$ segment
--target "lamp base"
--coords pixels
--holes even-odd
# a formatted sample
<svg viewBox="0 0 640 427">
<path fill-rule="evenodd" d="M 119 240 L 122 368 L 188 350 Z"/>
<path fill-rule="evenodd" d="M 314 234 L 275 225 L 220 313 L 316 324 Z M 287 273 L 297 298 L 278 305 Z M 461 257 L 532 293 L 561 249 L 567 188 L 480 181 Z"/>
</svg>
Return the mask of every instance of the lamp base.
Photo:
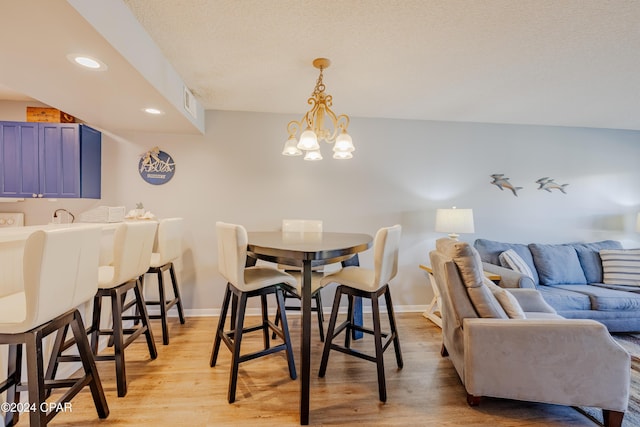
<svg viewBox="0 0 640 427">
<path fill-rule="evenodd" d="M 453 240 L 458 241 L 459 234 L 453 233 L 448 234 L 448 236 Z"/>
</svg>

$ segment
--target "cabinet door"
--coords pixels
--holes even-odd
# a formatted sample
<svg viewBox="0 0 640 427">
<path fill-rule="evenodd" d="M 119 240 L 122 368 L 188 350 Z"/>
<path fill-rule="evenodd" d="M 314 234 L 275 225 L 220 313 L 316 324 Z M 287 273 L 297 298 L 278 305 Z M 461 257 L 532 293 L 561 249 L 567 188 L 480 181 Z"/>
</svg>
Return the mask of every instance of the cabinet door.
<svg viewBox="0 0 640 427">
<path fill-rule="evenodd" d="M 80 125 L 80 165 L 81 197 L 99 199 L 101 196 L 101 133 L 85 125 Z"/>
<path fill-rule="evenodd" d="M 11 197 L 37 197 L 39 193 L 40 182 L 39 177 L 39 162 L 38 123 L 10 122 L 0 122 L 0 196 Z"/>
<path fill-rule="evenodd" d="M 40 159 L 40 194 L 44 197 L 54 198 L 58 197 L 65 198 L 80 198 L 80 163 L 79 124 L 40 123 L 39 137 Z"/>
</svg>

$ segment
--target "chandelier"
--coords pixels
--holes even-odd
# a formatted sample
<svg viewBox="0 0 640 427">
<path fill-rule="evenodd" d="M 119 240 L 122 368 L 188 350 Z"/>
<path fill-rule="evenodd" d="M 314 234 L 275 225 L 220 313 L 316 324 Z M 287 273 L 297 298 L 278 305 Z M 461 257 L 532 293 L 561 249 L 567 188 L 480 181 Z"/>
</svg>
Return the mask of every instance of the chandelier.
<svg viewBox="0 0 640 427">
<path fill-rule="evenodd" d="M 291 121 L 287 126 L 288 136 L 282 154 L 286 156 L 300 156 L 304 153 L 304 160 L 323 160 L 320 150 L 319 141 L 324 141 L 333 145 L 333 159 L 349 159 L 353 157 L 352 153 L 355 149 L 350 136 L 347 132 L 350 118 L 343 114 L 338 116 L 331 110 L 332 102 L 332 96 L 325 93 L 325 86 L 323 82 L 323 70 L 329 67 L 331 60 L 324 58 L 318 58 L 313 61 L 313 66 L 320 70 L 314 90 L 307 102 L 312 108 L 298 121 Z M 296 135 L 301 132 L 298 141 Z"/>
</svg>

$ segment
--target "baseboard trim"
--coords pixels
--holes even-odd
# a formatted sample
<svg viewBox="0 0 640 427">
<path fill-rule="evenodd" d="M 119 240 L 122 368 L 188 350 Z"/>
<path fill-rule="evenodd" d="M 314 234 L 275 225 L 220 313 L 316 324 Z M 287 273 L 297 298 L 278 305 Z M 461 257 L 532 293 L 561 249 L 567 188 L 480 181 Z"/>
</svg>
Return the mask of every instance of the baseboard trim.
<svg viewBox="0 0 640 427">
<path fill-rule="evenodd" d="M 220 316 L 220 308 L 208 308 L 206 309 L 185 309 L 184 313 L 186 317 L 205 317 Z M 413 312 L 422 313 L 427 309 L 427 305 L 411 305 L 395 306 L 394 304 L 394 311 L 397 313 L 408 313 Z M 247 308 L 246 314 L 250 316 L 257 316 L 261 314 L 260 308 Z M 177 317 L 177 310 L 171 310 L 168 314 L 169 317 Z M 370 314 L 371 310 L 369 306 L 363 306 L 363 313 Z M 300 316 L 299 312 L 292 311 L 287 313 L 287 316 Z M 324 307 L 323 310 L 326 315 L 330 315 L 330 307 Z M 275 309 L 269 311 L 271 315 L 275 315 Z M 341 313 L 346 313 L 346 307 L 341 309 Z M 155 311 L 149 310 L 149 313 L 157 314 Z"/>
</svg>

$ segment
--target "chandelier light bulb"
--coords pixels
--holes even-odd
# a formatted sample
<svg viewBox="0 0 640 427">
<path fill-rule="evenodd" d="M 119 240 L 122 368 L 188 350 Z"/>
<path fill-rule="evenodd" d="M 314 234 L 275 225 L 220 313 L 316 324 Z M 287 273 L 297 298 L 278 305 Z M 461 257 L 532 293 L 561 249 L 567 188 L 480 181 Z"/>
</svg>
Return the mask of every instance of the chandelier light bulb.
<svg viewBox="0 0 640 427">
<path fill-rule="evenodd" d="M 283 155 L 288 156 L 298 156 L 302 155 L 302 151 L 301 150 L 297 148 L 297 143 L 298 143 L 295 137 L 296 136 L 291 136 L 285 143 L 282 153 Z"/>
<path fill-rule="evenodd" d="M 354 152 L 355 148 L 352 142 L 352 139 L 349 134 L 344 131 L 336 138 L 336 141 L 334 147 L 334 152 Z"/>
<path fill-rule="evenodd" d="M 308 127 L 300 136 L 300 140 L 297 145 L 297 148 L 308 151 L 311 150 L 319 150 L 319 146 L 316 133 Z"/>
<path fill-rule="evenodd" d="M 346 159 L 350 159 L 354 156 L 348 151 L 335 151 L 332 158 L 342 160 Z"/>
<path fill-rule="evenodd" d="M 312 161 L 316 161 L 324 159 L 323 158 L 321 154 L 319 148 L 315 150 L 307 151 L 304 157 L 304 160 Z"/>
</svg>

